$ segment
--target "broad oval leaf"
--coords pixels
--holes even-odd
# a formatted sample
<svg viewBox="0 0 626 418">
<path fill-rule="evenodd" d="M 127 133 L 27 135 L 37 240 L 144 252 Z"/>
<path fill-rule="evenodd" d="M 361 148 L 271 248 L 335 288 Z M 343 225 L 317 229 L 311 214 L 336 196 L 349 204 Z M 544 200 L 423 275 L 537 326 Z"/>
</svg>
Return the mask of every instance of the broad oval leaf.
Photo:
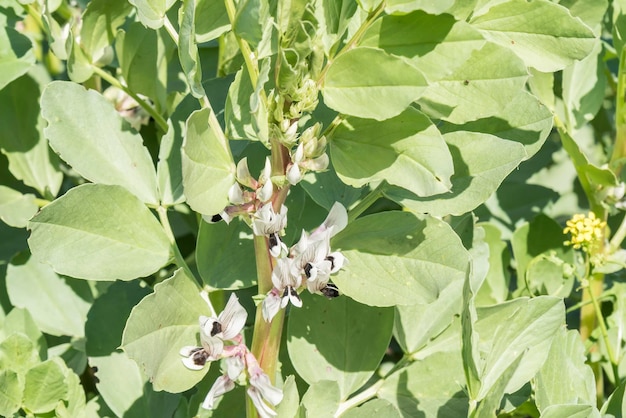
<svg viewBox="0 0 626 418">
<path fill-rule="evenodd" d="M 23 396 L 24 382 L 14 371 L 5 369 L 5 370 L 0 371 L 0 387 L 2 387 L 2 396 L 0 399 L 0 415 L 7 416 L 13 416 L 20 408 Z"/>
<path fill-rule="evenodd" d="M 170 260 L 170 242 L 155 216 L 132 194 L 120 186 L 86 184 L 74 188 L 47 206 L 31 220 L 29 226 L 32 231 L 29 242 L 32 253 L 44 262 L 49 263 L 57 273 L 79 278 L 98 280 L 128 280 L 152 274 Z"/>
<path fill-rule="evenodd" d="M 590 53 L 596 41 L 593 31 L 579 19 L 573 17 L 565 7 L 547 0 L 510 0 L 500 3 L 490 8 L 483 14 L 473 16 L 470 22 L 473 26 L 481 31 L 487 38 L 508 48 L 525 61 L 527 66 L 532 67 L 544 72 L 552 72 L 560 70 L 577 60 L 582 59 Z"/>
<path fill-rule="evenodd" d="M 202 222 L 199 230 L 196 251 L 196 259 L 198 270 L 204 282 L 209 286 L 219 289 L 234 289 L 250 287 L 257 283 L 255 257 L 252 231 L 248 225 L 238 219 L 234 219 L 228 224 L 221 222 L 213 224 Z"/>
<path fill-rule="evenodd" d="M 453 173 L 453 161 L 443 137 L 427 116 L 413 108 L 409 108 L 396 117 L 380 122 L 370 119 L 346 118 L 334 131 L 330 144 L 330 149 L 333 165 L 342 181 L 354 187 L 360 187 L 371 181 L 384 180 L 392 184 L 400 186 L 420 196 L 428 196 L 448 192 L 451 186 L 450 179 Z"/>
<path fill-rule="evenodd" d="M 65 366 L 61 366 L 63 360 L 55 359 L 51 359 L 40 364 L 32 368 L 26 373 L 24 391 L 23 406 L 34 413 L 43 413 L 51 411 L 54 409 L 59 400 L 67 398 L 68 388 L 65 382 L 65 373 L 67 370 Z"/>
<path fill-rule="evenodd" d="M 472 210 L 484 202 L 499 186 L 507 175 L 525 159 L 526 153 L 523 146 L 516 142 L 504 140 L 491 135 L 472 132 L 459 131 L 444 134 L 444 138 L 448 144 L 453 157 L 455 169 L 452 178 L 452 192 L 428 197 L 419 197 L 405 190 L 394 187 L 387 187 L 384 192 L 387 197 L 417 213 L 427 213 L 437 216 L 443 216 L 451 214 L 460 215 Z"/>
<path fill-rule="evenodd" d="M 420 216 L 407 212 L 389 211 L 363 217 L 349 224 L 347 228 L 336 236 L 332 243 L 333 247 L 341 250 L 350 263 L 332 279 L 343 293 L 362 303 L 375 306 L 411 305 L 417 303 L 430 303 L 437 299 L 443 290 L 453 282 L 464 280 L 470 257 L 458 237 L 449 225 L 442 221 L 428 216 Z"/>
<path fill-rule="evenodd" d="M 156 285 L 153 293 L 147 296 L 132 309 L 122 337 L 122 349 L 135 361 L 151 380 L 155 390 L 159 391 L 164 390 L 175 393 L 182 392 L 195 386 L 205 375 L 209 368 L 209 363 L 202 371 L 193 371 L 185 367 L 179 352 L 182 347 L 192 345 L 199 345 L 199 328 L 198 317 L 211 314 L 205 301 L 201 297 L 199 287 L 179 268 L 172 277 Z"/>
<path fill-rule="evenodd" d="M 3 25 L 0 29 L 0 91 L 8 84 L 24 74 L 35 64 L 35 55 L 33 51 L 31 40 L 11 27 Z"/>
<path fill-rule="evenodd" d="M 129 3 L 136 7 L 138 19 L 146 26 L 152 29 L 157 29 L 163 26 L 166 11 L 177 1 L 175 0 L 129 0 Z"/>
<path fill-rule="evenodd" d="M 479 336 L 480 342 L 478 347 L 481 353 L 481 366 L 479 370 L 480 388 L 475 400 L 481 400 L 486 396 L 492 387 L 513 362 L 521 355 L 521 362 L 506 386 L 505 393 L 513 393 L 532 378 L 546 360 L 550 345 L 559 328 L 565 323 L 565 311 L 563 302 L 561 298 L 545 296 L 540 296 L 532 299 L 519 298 L 497 305 L 477 308 L 478 320 L 475 325 L 475 329 Z"/>
<path fill-rule="evenodd" d="M 299 375 L 309 384 L 329 380 L 337 382 L 339 387 L 340 399 L 344 400 L 368 380 L 376 370 L 390 341 L 393 322 L 393 310 L 389 308 L 376 308 L 360 304 L 345 296 L 330 300 L 323 297 L 306 293 L 302 293 L 303 307 L 290 310 L 287 346 L 290 358 Z"/>
<path fill-rule="evenodd" d="M 84 325 L 91 302 L 91 295 L 86 282 L 68 278 L 63 278 L 58 276 L 49 265 L 42 263 L 34 257 L 15 257 L 7 268 L 6 285 L 11 303 L 15 306 L 25 308 L 30 312 L 35 322 L 42 331 L 52 335 L 67 335 L 77 337 L 84 337 Z M 81 293 L 76 291 L 83 286 Z"/>
<path fill-rule="evenodd" d="M 206 215 L 213 215 L 220 212 L 229 204 L 228 197 L 228 191 L 235 182 L 235 165 L 227 145 L 222 143 L 211 130 L 208 123 L 210 110 L 205 108 L 194 112 L 188 118 L 186 128 L 186 134 L 183 145 L 182 156 L 183 181 L 184 191 L 188 204 L 196 211 Z"/>
<path fill-rule="evenodd" d="M 474 49 L 468 59 L 461 64 L 457 62 L 456 69 L 430 84 L 418 102 L 422 111 L 431 117 L 459 124 L 491 116 L 498 113 L 523 91 L 528 77 L 528 71 L 522 60 L 509 50 L 493 43 L 487 42 L 479 49 Z"/>
<path fill-rule="evenodd" d="M 58 168 L 59 164 L 58 157 L 50 149 L 43 133 L 45 123 L 40 114 L 39 96 L 41 87 L 31 75 L 27 74 L 15 80 L 0 91 L 0 124 L 3 128 L 0 132 L 0 148 L 9 161 L 9 169 L 15 178 L 21 180 L 27 185 L 37 190 L 41 196 L 52 198 L 57 195 L 64 177 Z"/>
<path fill-rule="evenodd" d="M 469 400 L 460 382 L 463 382 L 463 370 L 459 350 L 451 352 L 440 352 L 432 355 L 423 360 L 415 361 L 407 367 L 398 370 L 386 378 L 382 386 L 377 392 L 378 397 L 389 402 L 401 411 L 411 411 L 413 416 L 454 418 L 467 416 Z"/>
<path fill-rule="evenodd" d="M 42 97 L 42 116 L 49 122 L 44 132 L 54 150 L 82 176 L 95 183 L 119 185 L 124 187 L 144 202 L 151 204 L 158 204 L 156 173 L 152 160 L 148 151 L 143 145 L 141 136 L 130 128 L 128 124 L 116 111 L 111 103 L 98 93 L 71 82 L 54 81 L 45 88 Z"/>
<path fill-rule="evenodd" d="M 356 47 L 338 56 L 329 68 L 324 81 L 323 92 L 325 104 L 336 111 L 349 115 L 380 120 L 388 119 L 399 114 L 423 94 L 427 83 L 424 77 L 418 69 L 400 57 L 393 56 L 380 49 L 365 47 Z M 355 76 L 357 69 L 359 74 Z"/>
<path fill-rule="evenodd" d="M 579 334 L 576 330 L 567 331 L 564 327 L 558 330 L 551 345 L 548 357 L 536 376 L 535 401 L 539 410 L 543 411 L 552 405 L 579 404 L 595 405 L 596 399 L 596 392 L 594 376 L 592 369 L 586 362 L 585 348 Z"/>
<path fill-rule="evenodd" d="M 122 0 L 93 0 L 88 3 L 82 19 L 82 25 L 80 33 L 80 42 L 83 49 L 94 60 L 98 60 L 102 54 L 104 49 L 113 43 L 116 30 L 123 24 L 133 8 L 128 1 Z"/>
<path fill-rule="evenodd" d="M 11 188 L 0 185 L 0 220 L 11 226 L 18 228 L 26 227 L 29 219 L 37 213 L 38 207 L 35 201 L 35 196 L 32 194 L 23 194 Z"/>
<path fill-rule="evenodd" d="M 429 82 L 437 81 L 451 74 L 465 63 L 470 57 L 474 51 L 483 47 L 486 41 L 479 31 L 464 21 L 458 21 L 452 16 L 448 14 L 431 15 L 419 10 L 408 14 L 388 15 L 374 21 L 364 34 L 360 45 L 380 48 L 391 54 L 408 58 L 424 75 Z M 412 5 L 416 5 L 416 1 L 411 0 Z"/>
</svg>

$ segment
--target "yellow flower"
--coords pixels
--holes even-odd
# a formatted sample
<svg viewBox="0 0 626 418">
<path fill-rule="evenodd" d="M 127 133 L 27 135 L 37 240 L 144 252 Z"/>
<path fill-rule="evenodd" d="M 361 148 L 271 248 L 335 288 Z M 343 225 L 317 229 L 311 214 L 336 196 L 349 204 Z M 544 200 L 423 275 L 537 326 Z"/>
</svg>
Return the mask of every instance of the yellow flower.
<svg viewBox="0 0 626 418">
<path fill-rule="evenodd" d="M 593 212 L 589 212 L 588 215 L 580 214 L 575 214 L 571 219 L 566 222 L 566 226 L 563 230 L 564 234 L 571 234 L 571 239 L 564 242 L 564 244 L 572 246 L 576 249 L 581 249 L 584 251 L 589 253 L 592 248 L 596 248 L 603 242 L 604 230 L 606 226 L 606 222 L 597 218 Z"/>
</svg>

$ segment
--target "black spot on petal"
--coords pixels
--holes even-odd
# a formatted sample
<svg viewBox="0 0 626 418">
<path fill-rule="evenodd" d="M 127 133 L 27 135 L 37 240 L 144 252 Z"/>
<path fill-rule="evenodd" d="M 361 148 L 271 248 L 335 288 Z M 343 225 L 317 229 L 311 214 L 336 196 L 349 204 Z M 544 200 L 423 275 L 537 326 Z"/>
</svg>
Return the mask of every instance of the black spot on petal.
<svg viewBox="0 0 626 418">
<path fill-rule="evenodd" d="M 331 263 L 331 270 L 334 270 L 335 266 L 334 260 L 334 256 L 327 256 L 326 259 L 328 261 Z"/>
<path fill-rule="evenodd" d="M 222 217 L 220 214 L 217 214 L 212 216 L 210 222 L 212 223 L 216 223 L 224 219 Z"/>
<path fill-rule="evenodd" d="M 340 294 L 338 288 L 333 284 L 327 284 L 325 287 L 320 290 L 321 293 L 329 299 L 337 298 Z"/>
<path fill-rule="evenodd" d="M 212 337 L 222 332 L 222 326 L 219 322 L 215 321 L 212 326 L 212 328 L 210 334 Z"/>
<path fill-rule="evenodd" d="M 304 271 L 307 278 L 310 278 L 311 276 L 311 271 L 313 267 L 310 263 L 307 263 L 304 267 Z"/>
<path fill-rule="evenodd" d="M 204 366 L 209 358 L 209 354 L 203 349 L 199 348 L 192 352 L 191 356 L 194 363 L 195 364 L 199 366 Z"/>
</svg>

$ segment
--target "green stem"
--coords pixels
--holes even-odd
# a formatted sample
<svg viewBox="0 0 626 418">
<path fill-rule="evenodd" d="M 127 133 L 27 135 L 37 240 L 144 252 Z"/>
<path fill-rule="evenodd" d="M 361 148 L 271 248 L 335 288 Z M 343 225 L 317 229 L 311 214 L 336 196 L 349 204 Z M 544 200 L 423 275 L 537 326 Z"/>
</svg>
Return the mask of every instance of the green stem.
<svg viewBox="0 0 626 418">
<path fill-rule="evenodd" d="M 167 121 L 151 106 L 144 100 L 124 85 L 116 78 L 107 72 L 94 65 L 92 68 L 96 74 L 113 86 L 122 90 L 134 99 L 142 108 L 146 110 L 155 121 L 159 127 L 163 132 L 167 132 L 168 128 Z"/>
<path fill-rule="evenodd" d="M 251 82 L 253 89 L 256 89 L 259 73 L 256 57 L 249 45 L 245 40 L 238 36 L 234 30 L 235 26 L 236 10 L 233 0 L 224 0 L 227 13 L 231 26 L 244 60 Z M 265 94 L 263 90 L 261 94 Z"/>
<path fill-rule="evenodd" d="M 156 210 L 158 214 L 161 224 L 170 242 L 170 245 L 174 255 L 175 264 L 180 268 L 182 268 L 188 277 L 198 281 L 195 275 L 191 270 L 185 261 L 184 258 L 180 252 L 167 215 L 167 210 L 164 206 L 159 206 Z"/>
<path fill-rule="evenodd" d="M 614 376 L 614 381 L 616 385 L 619 384 L 619 378 L 618 363 L 615 357 L 610 340 L 609 342 L 608 330 L 602 314 L 600 306 L 593 290 L 590 285 L 586 289 L 589 294 L 589 297 L 593 305 L 598 324 L 600 328 L 602 336 L 607 352 Z M 592 279 L 593 281 L 598 280 L 596 279 Z"/>
<path fill-rule="evenodd" d="M 360 216 L 364 212 L 373 204 L 380 198 L 383 196 L 384 180 L 373 190 L 366 196 L 354 207 L 349 211 L 348 216 L 348 223 L 350 223 Z"/>
<path fill-rule="evenodd" d="M 338 408 L 334 415 L 335 418 L 340 417 L 344 413 L 350 409 L 359 405 L 375 397 L 379 388 L 383 385 L 385 381 L 381 379 L 368 388 L 349 399 L 339 404 Z"/>
<path fill-rule="evenodd" d="M 179 36 L 177 32 L 167 15 L 165 15 L 164 18 L 164 27 L 167 32 L 174 42 L 178 45 L 179 43 Z"/>
<path fill-rule="evenodd" d="M 612 155 L 609 164 L 617 177 L 619 177 L 623 166 L 626 155 L 626 111 L 625 107 L 626 93 L 626 44 L 622 49 L 620 56 L 620 61 L 618 73 L 618 78 L 616 104 L 616 113 L 615 117 L 616 129 L 616 137 Z"/>
</svg>

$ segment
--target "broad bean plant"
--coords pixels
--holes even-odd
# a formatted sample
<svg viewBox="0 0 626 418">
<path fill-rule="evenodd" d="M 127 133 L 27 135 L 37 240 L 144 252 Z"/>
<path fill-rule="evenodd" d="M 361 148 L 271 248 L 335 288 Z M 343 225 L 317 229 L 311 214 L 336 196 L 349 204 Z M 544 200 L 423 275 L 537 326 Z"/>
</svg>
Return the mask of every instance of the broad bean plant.
<svg viewBox="0 0 626 418">
<path fill-rule="evenodd" d="M 0 397 L 0 415 L 8 417 L 472 417 L 622 417 L 626 409 L 626 287 L 624 237 L 626 134 L 626 0 L 0 0 Z"/>
</svg>

